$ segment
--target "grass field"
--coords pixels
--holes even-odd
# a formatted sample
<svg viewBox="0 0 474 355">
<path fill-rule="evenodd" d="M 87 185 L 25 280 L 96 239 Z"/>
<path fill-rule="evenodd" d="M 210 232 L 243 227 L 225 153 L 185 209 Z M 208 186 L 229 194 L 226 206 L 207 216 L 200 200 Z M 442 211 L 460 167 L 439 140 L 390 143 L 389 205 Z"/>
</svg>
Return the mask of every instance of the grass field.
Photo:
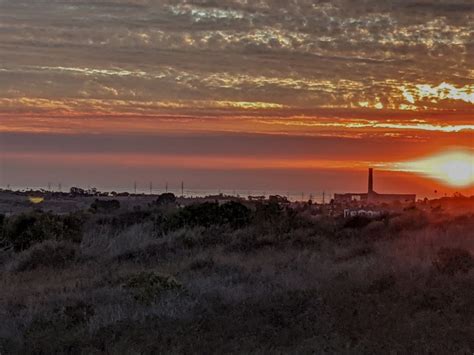
<svg viewBox="0 0 474 355">
<path fill-rule="evenodd" d="M 0 255 L 0 354 L 90 354 L 213 353 L 268 354 L 288 353 L 349 354 L 472 354 L 474 350 L 474 216 L 471 209 L 455 215 L 437 209 L 430 212 L 415 207 L 374 220 L 359 218 L 349 220 L 314 214 L 304 208 L 296 211 L 269 204 L 247 207 L 237 203 L 221 205 L 209 203 L 179 208 L 171 202 L 136 207 L 101 203 L 65 214 L 30 211 L 1 218 L 2 248 Z"/>
</svg>

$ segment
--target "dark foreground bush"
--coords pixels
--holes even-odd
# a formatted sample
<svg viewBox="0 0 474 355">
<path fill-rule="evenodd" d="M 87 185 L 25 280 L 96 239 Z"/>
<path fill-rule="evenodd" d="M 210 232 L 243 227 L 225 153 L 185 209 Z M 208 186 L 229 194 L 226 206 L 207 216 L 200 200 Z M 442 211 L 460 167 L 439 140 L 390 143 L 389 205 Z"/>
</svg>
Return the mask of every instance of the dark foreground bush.
<svg viewBox="0 0 474 355">
<path fill-rule="evenodd" d="M 180 289 L 182 286 L 172 276 L 158 274 L 153 272 L 143 272 L 131 276 L 124 282 L 123 287 L 130 290 L 137 301 L 141 303 L 148 304 L 152 302 L 155 298 L 165 291 L 176 289 Z"/>
<path fill-rule="evenodd" d="M 208 257 L 210 258 L 201 258 L 197 259 L 190 263 L 189 268 L 189 269 L 194 271 L 203 270 L 208 270 L 212 269 L 215 265 L 215 261 L 212 258 Z"/>
<path fill-rule="evenodd" d="M 18 255 L 13 265 L 13 269 L 16 271 L 26 271 L 35 269 L 41 267 L 62 268 L 74 261 L 76 254 L 76 248 L 71 244 L 67 242 L 47 241 L 36 245 Z"/>
<path fill-rule="evenodd" d="M 46 240 L 65 240 L 75 242 L 80 242 L 82 238 L 82 229 L 85 217 L 80 214 L 72 214 L 64 216 L 57 215 L 50 213 L 45 213 L 41 211 L 37 211 L 30 213 L 26 213 L 11 217 L 6 219 L 3 232 L 4 241 L 12 246 L 15 252 L 19 252 L 27 249 L 34 244 L 42 242 Z"/>
<path fill-rule="evenodd" d="M 438 251 L 436 259 L 433 262 L 433 264 L 438 271 L 442 273 L 449 274 L 454 274 L 458 272 L 462 272 L 467 273 L 474 265 L 474 259 L 472 255 L 466 250 L 458 248 L 442 248 Z"/>
<path fill-rule="evenodd" d="M 102 200 L 96 199 L 91 205 L 91 211 L 95 212 L 108 213 L 112 212 L 116 210 L 120 209 L 120 202 L 117 200 Z"/>
<path fill-rule="evenodd" d="M 355 229 L 360 229 L 365 227 L 369 225 L 372 221 L 372 219 L 368 217 L 364 216 L 354 216 L 347 220 L 344 225 L 344 228 Z"/>
<path fill-rule="evenodd" d="M 229 226 L 236 229 L 242 228 L 248 225 L 251 220 L 251 210 L 244 205 L 238 202 L 230 202 L 222 205 L 212 202 L 203 203 L 190 205 L 185 207 L 175 214 L 165 220 L 160 221 L 162 229 L 166 231 L 175 230 L 186 227 L 204 227 L 208 228 L 212 226 Z"/>
<path fill-rule="evenodd" d="M 161 206 L 172 205 L 176 203 L 176 196 L 172 193 L 164 193 L 160 195 L 159 195 L 157 199 L 152 205 L 159 206 Z"/>
<path fill-rule="evenodd" d="M 89 353 L 84 350 L 88 346 L 87 339 L 87 323 L 95 313 L 94 306 L 81 301 L 72 302 L 68 302 L 62 307 L 55 308 L 51 313 L 35 316 L 27 329 L 25 329 L 23 343 L 23 351 L 14 351 L 5 353 L 40 354 L 78 354 Z"/>
</svg>

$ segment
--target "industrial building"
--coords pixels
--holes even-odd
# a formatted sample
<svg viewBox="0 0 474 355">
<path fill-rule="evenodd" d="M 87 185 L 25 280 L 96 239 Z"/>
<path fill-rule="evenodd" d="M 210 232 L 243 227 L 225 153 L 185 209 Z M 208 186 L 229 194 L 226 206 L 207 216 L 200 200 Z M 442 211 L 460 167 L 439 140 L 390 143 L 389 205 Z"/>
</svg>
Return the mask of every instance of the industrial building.
<svg viewBox="0 0 474 355">
<path fill-rule="evenodd" d="M 416 202 L 416 194 L 380 194 L 374 191 L 374 185 L 373 170 L 372 168 L 369 169 L 368 186 L 368 193 L 354 193 L 334 194 L 334 202 L 339 203 L 347 203 L 355 201 L 358 201 L 366 203 L 378 203 L 376 204 L 385 203 L 389 204 L 394 202 L 405 203 L 409 203 Z"/>
</svg>

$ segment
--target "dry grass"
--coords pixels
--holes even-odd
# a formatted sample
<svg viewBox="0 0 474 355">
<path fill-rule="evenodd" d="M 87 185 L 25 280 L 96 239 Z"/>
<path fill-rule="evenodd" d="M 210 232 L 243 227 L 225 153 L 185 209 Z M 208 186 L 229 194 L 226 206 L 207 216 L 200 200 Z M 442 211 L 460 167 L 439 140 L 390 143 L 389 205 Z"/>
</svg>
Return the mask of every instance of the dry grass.
<svg viewBox="0 0 474 355">
<path fill-rule="evenodd" d="M 136 224 L 118 231 L 108 226 L 88 227 L 79 246 L 75 247 L 74 261 L 60 264 L 35 261 L 35 250 L 61 250 L 62 244 L 40 244 L 20 254 L 2 252 L 0 266 L 0 353 L 131 353 L 263 353 L 401 353 L 471 354 L 474 349 L 472 325 L 474 290 L 474 269 L 444 274 L 433 263 L 442 248 L 456 248 L 470 255 L 474 252 L 473 216 L 460 223 L 448 223 L 441 229 L 430 224 L 422 228 L 400 229 L 400 217 L 393 224 L 373 223 L 363 229 L 336 235 L 328 234 L 318 225 L 301 227 L 276 235 L 251 226 L 236 231 L 225 228 L 204 228 L 180 229 L 158 237 L 151 222 Z M 170 275 L 173 282 L 164 286 L 160 277 L 152 275 Z M 10 267 L 25 264 L 35 267 Z"/>
</svg>

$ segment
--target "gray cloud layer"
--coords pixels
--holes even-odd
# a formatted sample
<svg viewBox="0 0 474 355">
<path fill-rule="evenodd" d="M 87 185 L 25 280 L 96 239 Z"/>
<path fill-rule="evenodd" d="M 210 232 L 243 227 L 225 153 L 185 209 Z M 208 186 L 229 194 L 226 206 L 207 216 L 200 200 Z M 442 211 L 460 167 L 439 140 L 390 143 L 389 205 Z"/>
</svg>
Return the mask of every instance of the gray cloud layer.
<svg viewBox="0 0 474 355">
<path fill-rule="evenodd" d="M 470 58 L 474 57 L 473 33 L 474 7 L 471 1 L 434 0 L 428 1 L 396 0 L 391 1 L 359 0 L 312 1 L 306 0 L 263 0 L 255 1 L 233 0 L 212 1 L 148 0 L 77 0 L 73 1 L 1 0 L 0 8 L 0 96 L 5 97 L 80 98 L 170 101 L 177 100 L 214 100 L 274 102 L 297 107 L 349 107 L 362 101 L 381 102 L 386 107 L 398 105 L 393 97 L 400 96 L 399 87 L 405 83 L 437 85 L 444 81 L 462 87 L 473 83 L 474 73 Z"/>
</svg>

